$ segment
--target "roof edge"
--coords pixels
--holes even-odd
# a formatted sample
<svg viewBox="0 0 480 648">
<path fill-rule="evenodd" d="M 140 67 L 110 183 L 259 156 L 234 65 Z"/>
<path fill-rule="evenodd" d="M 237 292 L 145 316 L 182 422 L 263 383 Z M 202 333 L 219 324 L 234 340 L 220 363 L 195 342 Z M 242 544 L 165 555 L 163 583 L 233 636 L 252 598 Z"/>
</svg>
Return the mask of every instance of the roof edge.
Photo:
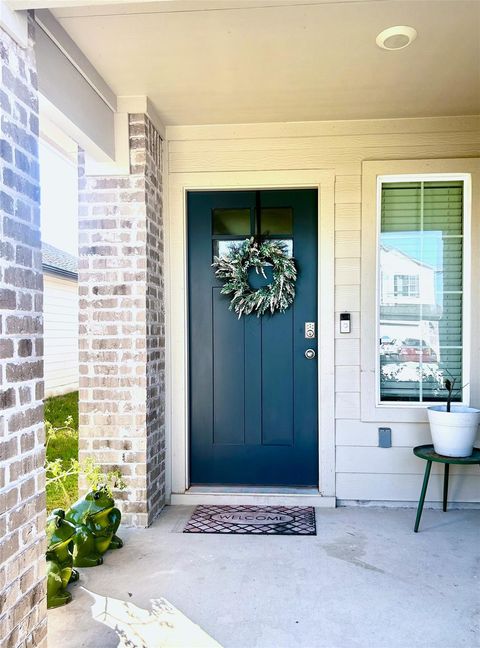
<svg viewBox="0 0 480 648">
<path fill-rule="evenodd" d="M 47 264 L 42 264 L 42 268 L 45 274 L 46 273 L 71 279 L 78 281 L 78 273 L 66 270 Z"/>
</svg>

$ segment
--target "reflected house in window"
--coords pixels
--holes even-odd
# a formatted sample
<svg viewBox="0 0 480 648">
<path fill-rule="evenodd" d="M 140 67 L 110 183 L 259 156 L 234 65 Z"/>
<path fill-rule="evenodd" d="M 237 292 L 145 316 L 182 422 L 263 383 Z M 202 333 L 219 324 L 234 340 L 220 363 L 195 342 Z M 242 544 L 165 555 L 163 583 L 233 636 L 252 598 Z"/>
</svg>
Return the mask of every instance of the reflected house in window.
<svg viewBox="0 0 480 648">
<path fill-rule="evenodd" d="M 391 245 L 380 245 L 380 328 L 381 344 L 380 353 L 382 362 L 402 362 L 437 363 L 440 358 L 440 334 L 439 325 L 443 312 L 442 271 L 435 266 L 415 258 L 414 252 L 408 253 L 402 249 L 412 247 L 411 236 L 402 236 L 403 232 L 393 234 L 383 234 L 381 239 L 388 239 Z M 425 248 L 430 250 L 429 257 L 441 259 L 442 236 L 435 231 L 422 236 L 422 244 L 413 246 L 423 254 Z"/>
<path fill-rule="evenodd" d="M 389 240 L 393 245 L 383 244 L 380 248 L 380 337 L 395 340 L 396 351 L 389 355 L 392 360 L 420 362 L 437 362 L 440 357 L 440 336 L 439 325 L 443 312 L 443 272 L 435 266 L 415 258 L 414 252 L 409 254 L 401 248 L 411 246 L 411 236 L 403 237 L 400 232 L 394 235 L 383 234 L 381 238 Z M 442 268 L 442 233 L 430 232 L 422 236 L 422 255 L 429 248 L 429 258 L 438 260 Z"/>
<path fill-rule="evenodd" d="M 423 398 L 434 399 L 442 380 L 439 364 L 441 357 L 440 324 L 443 313 L 443 238 L 441 232 L 433 231 L 413 234 L 408 232 L 382 233 L 382 243 L 380 248 L 380 361 L 382 366 L 383 398 L 387 400 L 391 397 L 417 400 L 420 396 L 420 382 Z M 429 264 L 419 258 L 429 258 Z"/>
<path fill-rule="evenodd" d="M 382 366 L 383 388 L 383 398 L 387 400 L 391 397 L 417 400 L 420 396 L 420 383 L 423 383 L 423 397 L 434 398 L 442 379 L 439 369 L 440 353 L 440 323 L 443 312 L 443 273 L 436 266 L 416 258 L 416 253 L 423 256 L 426 248 L 428 258 L 442 260 L 442 233 L 430 232 L 420 237 L 423 241 L 418 245 L 418 233 L 414 245 L 411 235 L 397 232 L 393 234 L 383 234 L 381 239 L 389 241 L 380 247 L 380 361 Z"/>
<path fill-rule="evenodd" d="M 419 275 L 403 275 L 395 274 L 394 277 L 394 296 L 415 297 L 419 297 L 420 293 L 419 280 L 420 279 Z"/>
<path fill-rule="evenodd" d="M 380 313 L 381 321 L 386 320 L 419 320 L 420 308 L 423 318 L 441 316 L 442 312 L 441 294 L 437 285 L 441 278 L 441 273 L 435 267 L 410 256 L 398 248 L 382 245 L 380 249 L 380 265 L 381 269 L 380 286 Z"/>
</svg>

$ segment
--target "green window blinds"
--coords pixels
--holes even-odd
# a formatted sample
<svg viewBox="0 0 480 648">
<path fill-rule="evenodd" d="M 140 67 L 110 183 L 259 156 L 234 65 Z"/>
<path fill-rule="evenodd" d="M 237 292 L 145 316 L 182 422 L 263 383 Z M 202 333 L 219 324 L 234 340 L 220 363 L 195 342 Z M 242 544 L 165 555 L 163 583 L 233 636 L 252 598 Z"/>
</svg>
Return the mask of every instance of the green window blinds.
<svg viewBox="0 0 480 648">
<path fill-rule="evenodd" d="M 381 221 L 379 247 L 379 318 L 380 402 L 397 401 L 423 402 L 445 400 L 445 393 L 441 388 L 445 377 L 455 377 L 458 388 L 462 386 L 463 229 L 463 182 L 459 181 L 382 183 L 381 196 Z M 461 400 L 461 390 L 455 400 Z"/>
</svg>

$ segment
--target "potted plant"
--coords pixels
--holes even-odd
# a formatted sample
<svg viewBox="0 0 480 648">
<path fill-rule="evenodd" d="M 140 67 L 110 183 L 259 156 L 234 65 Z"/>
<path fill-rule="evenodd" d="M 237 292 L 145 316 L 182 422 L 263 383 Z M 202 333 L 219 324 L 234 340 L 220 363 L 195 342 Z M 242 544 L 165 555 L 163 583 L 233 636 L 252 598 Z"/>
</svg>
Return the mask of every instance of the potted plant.
<svg viewBox="0 0 480 648">
<path fill-rule="evenodd" d="M 444 380 L 444 387 L 448 392 L 446 405 L 437 405 L 428 407 L 428 415 L 432 439 L 436 454 L 452 457 L 469 457 L 472 453 L 480 421 L 480 409 L 458 405 L 452 405 L 452 399 L 454 394 L 455 378 Z"/>
</svg>

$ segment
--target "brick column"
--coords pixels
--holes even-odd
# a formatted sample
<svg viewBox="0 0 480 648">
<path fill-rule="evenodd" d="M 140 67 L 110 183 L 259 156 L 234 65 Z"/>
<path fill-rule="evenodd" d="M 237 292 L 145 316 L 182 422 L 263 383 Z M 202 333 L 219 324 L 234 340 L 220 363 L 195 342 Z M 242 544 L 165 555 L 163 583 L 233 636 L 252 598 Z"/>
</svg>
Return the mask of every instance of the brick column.
<svg viewBox="0 0 480 648">
<path fill-rule="evenodd" d="M 46 646 L 46 605 L 44 581 L 45 567 L 45 526 L 43 392 L 42 274 L 40 240 L 38 144 L 38 97 L 33 47 L 34 23 L 29 26 L 29 44 L 25 50 L 0 29 L 0 64 L 1 70 L 0 115 L 0 645 L 14 648 L 18 646 Z"/>
<path fill-rule="evenodd" d="M 162 193 L 161 160 L 161 139 L 146 115 L 130 115 L 130 176 L 85 177 L 82 153 L 79 157 L 79 201 L 80 257 L 79 261 L 80 321 L 80 459 L 91 455 L 106 468 L 120 467 L 129 487 L 117 495 L 125 524 L 148 526 L 164 506 L 165 490 L 164 370 L 165 361 Z"/>
</svg>

